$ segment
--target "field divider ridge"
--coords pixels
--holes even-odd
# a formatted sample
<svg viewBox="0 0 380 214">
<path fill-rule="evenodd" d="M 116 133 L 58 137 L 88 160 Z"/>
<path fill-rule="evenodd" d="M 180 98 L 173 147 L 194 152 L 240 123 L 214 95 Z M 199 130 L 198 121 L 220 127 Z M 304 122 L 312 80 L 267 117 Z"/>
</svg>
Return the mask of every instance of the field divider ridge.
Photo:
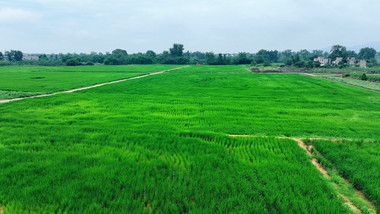
<svg viewBox="0 0 380 214">
<path fill-rule="evenodd" d="M 336 191 L 344 201 L 344 203 L 348 205 L 354 213 L 362 213 L 362 210 L 352 202 L 352 200 L 346 195 L 339 191 L 339 186 L 331 181 L 331 176 L 330 176 L 328 171 L 321 165 L 312 153 L 311 147 L 312 148 L 314 147 L 311 145 L 306 145 L 302 138 L 286 137 L 274 137 L 277 139 L 288 139 L 296 141 L 299 147 L 303 149 L 311 160 L 310 159 L 311 162 L 320 173 L 321 174 L 332 184 Z M 352 185 L 348 180 L 341 176 L 336 173 L 335 174 L 344 180 L 347 186 L 351 186 L 354 190 L 356 195 L 359 195 L 362 200 L 363 201 L 370 207 L 372 212 L 377 213 L 375 206 L 372 203 L 362 192 L 352 186 Z M 227 136 L 232 137 L 259 137 L 268 138 L 268 136 L 245 135 L 237 135 L 227 134 Z M 321 140 L 334 141 L 332 142 L 339 141 L 343 141 L 339 139 L 317 138 L 306 138 L 312 141 L 315 140 Z"/>
<path fill-rule="evenodd" d="M 306 76 L 319 78 L 331 81 L 331 82 L 335 82 L 354 87 L 363 89 L 375 92 L 380 93 L 380 91 L 378 90 L 365 87 L 358 85 L 352 84 L 345 82 L 343 82 L 335 80 L 319 75 L 312 74 L 308 73 L 298 73 L 301 75 Z"/>
<path fill-rule="evenodd" d="M 149 76 L 160 74 L 170 71 L 177 70 L 184 68 L 189 67 L 189 64 L 188 66 L 184 66 L 166 70 L 157 72 L 154 72 L 138 76 L 127 78 L 119 80 L 112 81 L 84 87 L 73 89 L 57 92 L 44 94 L 27 97 L 25 97 L 10 99 L 0 100 L 0 104 L 2 104 L 20 100 L 34 98 L 51 96 L 59 94 L 68 93 L 73 93 L 73 92 L 85 90 L 102 86 L 107 85 L 118 83 L 130 80 L 142 78 Z"/>
</svg>

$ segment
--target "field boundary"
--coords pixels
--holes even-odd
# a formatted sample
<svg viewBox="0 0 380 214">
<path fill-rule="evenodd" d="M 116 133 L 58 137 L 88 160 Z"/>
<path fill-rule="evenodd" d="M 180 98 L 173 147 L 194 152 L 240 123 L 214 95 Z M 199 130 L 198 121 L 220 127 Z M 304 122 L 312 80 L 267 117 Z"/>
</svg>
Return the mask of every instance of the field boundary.
<svg viewBox="0 0 380 214">
<path fill-rule="evenodd" d="M 361 86 L 353 84 L 352 84 L 345 82 L 338 81 L 331 79 L 321 76 L 313 74 L 307 73 L 298 73 L 301 75 L 306 76 L 319 78 L 328 80 L 332 82 L 335 82 L 340 83 L 346 85 L 352 86 L 354 87 L 363 89 L 375 92 L 380 93 L 380 91 L 375 89 L 368 88 Z"/>
<path fill-rule="evenodd" d="M 356 213 L 362 213 L 362 209 L 361 211 L 358 206 L 356 206 L 348 196 L 339 191 L 339 186 L 331 181 L 330 178 L 331 178 L 329 172 L 324 168 L 323 167 L 313 155 L 311 149 L 314 146 L 307 146 L 302 139 L 303 138 L 285 137 L 274 137 L 277 139 L 288 139 L 296 141 L 299 147 L 301 147 L 306 152 L 307 156 L 311 158 L 311 162 L 320 173 L 321 174 L 332 184 L 335 189 L 335 190 L 344 201 L 344 203 L 348 205 L 351 209 L 353 211 Z M 366 196 L 360 191 L 355 188 L 353 188 L 355 192 L 356 195 L 359 195 L 362 200 L 376 213 L 376 209 L 375 207 L 370 200 L 368 200 Z M 232 137 L 259 137 L 268 138 L 268 136 L 243 135 L 235 135 L 227 134 L 227 136 Z M 313 140 L 320 140 L 339 141 L 343 141 L 339 139 L 316 138 L 306 138 L 312 141 Z M 348 180 L 343 177 L 338 175 L 340 178 L 344 180 L 347 186 L 352 186 L 352 185 Z"/>
<path fill-rule="evenodd" d="M 157 72 L 153 72 L 148 74 L 132 77 L 114 81 L 102 83 L 94 85 L 84 87 L 73 89 L 58 92 L 43 94 L 27 97 L 16 98 L 10 99 L 0 100 L 0 104 L 8 103 L 11 102 L 16 101 L 33 98 L 44 97 L 51 96 L 59 94 L 68 93 L 73 93 L 73 92 L 85 90 L 102 86 L 107 85 L 118 83 L 130 80 L 142 78 L 149 76 L 165 73 L 165 72 L 170 71 L 176 70 L 188 67 L 190 66 L 181 66 L 183 67 L 179 67 L 162 71 Z"/>
</svg>

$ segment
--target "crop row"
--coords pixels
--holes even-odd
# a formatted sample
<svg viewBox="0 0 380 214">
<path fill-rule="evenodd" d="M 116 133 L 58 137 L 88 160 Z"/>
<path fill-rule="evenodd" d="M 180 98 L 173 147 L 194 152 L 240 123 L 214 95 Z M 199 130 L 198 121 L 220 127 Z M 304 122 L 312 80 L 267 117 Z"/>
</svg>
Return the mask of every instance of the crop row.
<svg viewBox="0 0 380 214">
<path fill-rule="evenodd" d="M 364 192 L 368 197 L 376 206 L 379 211 L 380 209 L 380 142 L 376 141 L 372 143 L 360 141 L 353 141 L 333 142 L 320 140 L 316 140 L 312 143 L 318 151 L 333 165 L 337 168 L 339 174 L 348 179 L 354 186 L 356 188 Z"/>
<path fill-rule="evenodd" d="M 235 138 L 214 134 L 204 134 L 184 132 L 177 135 L 144 135 L 131 133 L 127 135 L 118 134 L 120 140 L 107 140 L 99 143 L 95 140 L 79 143 L 42 141 L 31 143 L 9 144 L 1 146 L 0 201 L 8 212 L 30 211 L 53 212 L 73 212 L 88 213 L 101 211 L 105 213 L 120 212 L 143 212 L 176 213 L 201 212 L 205 213 L 216 212 L 239 212 L 282 213 L 286 212 L 301 213 L 341 213 L 347 211 L 337 197 L 308 160 L 295 141 L 270 138 Z"/>
</svg>

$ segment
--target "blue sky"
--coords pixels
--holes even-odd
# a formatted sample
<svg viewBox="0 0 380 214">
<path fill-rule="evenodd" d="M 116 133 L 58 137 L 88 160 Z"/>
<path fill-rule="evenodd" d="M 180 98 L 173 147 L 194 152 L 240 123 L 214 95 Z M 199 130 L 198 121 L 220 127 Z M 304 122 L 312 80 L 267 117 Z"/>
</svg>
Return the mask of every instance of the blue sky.
<svg viewBox="0 0 380 214">
<path fill-rule="evenodd" d="M 122 0 L 0 0 L 0 51 L 14 49 L 29 53 L 102 52 L 111 51 L 117 48 L 126 49 L 129 53 L 144 52 L 149 49 L 159 52 L 166 50 L 174 43 L 183 43 L 186 50 L 194 50 L 233 53 L 245 51 L 250 52 L 255 52 L 261 49 L 293 50 L 308 49 L 320 49 L 329 47 L 335 44 L 341 44 L 347 47 L 380 41 L 380 1 L 376 0 L 346 1 L 340 0 L 321 1 L 313 0 L 207 0 L 174 0 L 142 0 L 136 1 Z"/>
</svg>

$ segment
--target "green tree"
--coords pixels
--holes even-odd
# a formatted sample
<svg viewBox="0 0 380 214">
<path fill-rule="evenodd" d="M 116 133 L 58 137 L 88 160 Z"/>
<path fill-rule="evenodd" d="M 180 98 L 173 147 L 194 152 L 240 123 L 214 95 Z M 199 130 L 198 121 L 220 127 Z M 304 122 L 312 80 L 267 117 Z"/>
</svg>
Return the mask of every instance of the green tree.
<svg viewBox="0 0 380 214">
<path fill-rule="evenodd" d="M 9 51 L 6 51 L 5 54 L 8 60 L 11 61 L 22 61 L 23 55 L 23 53 L 21 51 L 17 50 L 13 50 Z"/>
<path fill-rule="evenodd" d="M 173 44 L 173 48 L 171 48 L 169 49 L 170 53 L 170 56 L 175 57 L 182 57 L 183 55 L 184 46 L 181 44 L 175 44 L 177 43 Z"/>
<path fill-rule="evenodd" d="M 270 63 L 274 63 L 278 62 L 278 51 L 269 51 L 263 49 L 256 53 L 255 59 L 257 62 L 258 63 L 264 63 L 265 61 L 269 61 Z"/>
<path fill-rule="evenodd" d="M 206 52 L 205 56 L 206 58 L 206 63 L 210 65 L 215 65 L 217 61 L 216 60 L 215 54 L 212 52 Z"/>
<path fill-rule="evenodd" d="M 146 53 L 146 55 L 152 58 L 155 58 L 156 57 L 156 53 L 154 51 L 150 50 L 149 49 Z"/>
<path fill-rule="evenodd" d="M 359 58 L 361 59 L 370 60 L 375 58 L 376 54 L 377 53 L 375 49 L 373 48 L 365 47 L 367 48 L 364 48 L 360 49 L 360 51 L 358 55 Z"/>
<path fill-rule="evenodd" d="M 116 49 L 112 51 L 112 54 L 116 56 L 116 57 L 120 57 L 119 58 L 128 56 L 128 54 L 126 50 L 120 49 Z"/>
<path fill-rule="evenodd" d="M 332 46 L 329 56 L 330 59 L 335 60 L 337 59 L 335 58 L 342 57 L 344 62 L 347 60 L 348 54 L 346 47 L 339 45 L 336 45 Z"/>
<path fill-rule="evenodd" d="M 22 61 L 23 57 L 23 53 L 20 51 L 15 51 L 14 54 L 14 60 L 17 61 Z"/>
<path fill-rule="evenodd" d="M 115 65 L 128 64 L 128 58 L 127 60 L 128 55 L 127 51 L 122 49 L 116 49 L 112 51 L 112 55 L 116 58 L 116 61 L 113 57 L 112 59 L 112 63 L 117 63 L 112 65 Z"/>
<path fill-rule="evenodd" d="M 299 54 L 299 56 L 303 59 L 308 59 L 311 54 L 308 50 L 304 49 L 302 50 L 300 50 L 298 54 Z"/>
<path fill-rule="evenodd" d="M 121 64 L 120 59 L 116 56 L 112 54 L 113 55 L 107 55 L 105 59 L 104 60 L 104 64 L 107 65 L 119 65 Z"/>
<path fill-rule="evenodd" d="M 66 63 L 67 66 L 75 66 L 80 65 L 80 62 L 76 59 L 69 59 Z"/>
<path fill-rule="evenodd" d="M 251 62 L 252 61 L 248 58 L 248 54 L 243 52 L 241 52 L 233 59 L 233 63 L 236 64 L 250 64 Z"/>
<path fill-rule="evenodd" d="M 363 73 L 360 78 L 361 80 L 365 80 L 366 81 L 368 79 L 366 73 Z"/>
<path fill-rule="evenodd" d="M 4 59 L 4 57 L 2 52 L 0 52 L 0 61 L 3 61 Z"/>
<path fill-rule="evenodd" d="M 47 55 L 45 54 L 41 54 L 43 55 L 39 55 L 39 61 L 47 61 L 48 59 Z"/>
</svg>

